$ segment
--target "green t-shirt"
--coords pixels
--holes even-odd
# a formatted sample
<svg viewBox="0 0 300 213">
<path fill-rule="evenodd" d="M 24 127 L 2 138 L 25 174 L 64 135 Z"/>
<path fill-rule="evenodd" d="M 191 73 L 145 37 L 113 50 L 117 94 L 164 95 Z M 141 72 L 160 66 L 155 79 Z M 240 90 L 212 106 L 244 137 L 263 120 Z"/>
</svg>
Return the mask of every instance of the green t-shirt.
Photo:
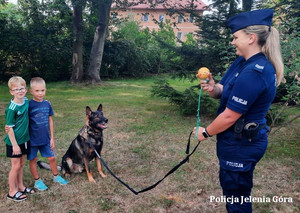
<svg viewBox="0 0 300 213">
<path fill-rule="evenodd" d="M 24 96 L 24 102 L 21 104 L 14 103 L 12 99 L 5 112 L 6 116 L 6 125 L 12 127 L 14 132 L 17 143 L 20 144 L 24 143 L 28 141 L 29 141 L 29 120 L 28 111 L 29 103 L 28 99 Z M 9 145 L 12 145 L 8 135 L 4 138 L 5 143 Z"/>
</svg>

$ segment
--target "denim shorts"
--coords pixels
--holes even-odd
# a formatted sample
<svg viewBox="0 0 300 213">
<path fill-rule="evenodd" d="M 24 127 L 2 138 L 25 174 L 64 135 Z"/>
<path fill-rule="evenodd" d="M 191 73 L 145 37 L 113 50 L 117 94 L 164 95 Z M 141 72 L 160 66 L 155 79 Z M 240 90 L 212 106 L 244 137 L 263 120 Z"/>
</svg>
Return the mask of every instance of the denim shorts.
<svg viewBox="0 0 300 213">
<path fill-rule="evenodd" d="M 55 155 L 54 151 L 50 149 L 50 144 L 44 144 L 46 145 L 36 146 L 30 146 L 28 156 L 27 154 L 27 159 L 30 160 L 31 160 L 37 157 L 37 154 L 39 150 L 40 152 L 42 157 L 54 157 Z"/>
</svg>

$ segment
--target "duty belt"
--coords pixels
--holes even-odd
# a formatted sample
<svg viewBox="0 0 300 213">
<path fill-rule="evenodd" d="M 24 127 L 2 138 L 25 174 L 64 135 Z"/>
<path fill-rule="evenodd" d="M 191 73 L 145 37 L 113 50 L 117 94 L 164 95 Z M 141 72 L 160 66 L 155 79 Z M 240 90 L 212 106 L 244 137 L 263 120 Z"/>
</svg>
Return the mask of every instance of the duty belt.
<svg viewBox="0 0 300 213">
<path fill-rule="evenodd" d="M 265 127 L 267 125 L 265 124 L 259 124 L 256 122 L 249 122 L 245 123 L 245 118 L 241 117 L 243 118 L 238 119 L 234 125 L 228 129 L 234 132 L 234 138 L 238 140 L 242 140 L 243 136 L 244 136 L 251 142 L 252 139 L 258 134 L 259 130 Z"/>
</svg>

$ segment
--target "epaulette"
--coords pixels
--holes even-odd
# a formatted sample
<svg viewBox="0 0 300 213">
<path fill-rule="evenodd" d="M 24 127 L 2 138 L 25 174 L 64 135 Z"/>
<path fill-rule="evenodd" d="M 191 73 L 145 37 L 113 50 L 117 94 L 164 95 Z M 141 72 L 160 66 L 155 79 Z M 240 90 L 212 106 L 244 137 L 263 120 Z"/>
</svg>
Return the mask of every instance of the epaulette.
<svg viewBox="0 0 300 213">
<path fill-rule="evenodd" d="M 262 71 L 263 71 L 265 66 L 267 62 L 267 60 L 258 60 L 254 65 L 253 69 L 258 72 L 262 73 Z"/>
</svg>

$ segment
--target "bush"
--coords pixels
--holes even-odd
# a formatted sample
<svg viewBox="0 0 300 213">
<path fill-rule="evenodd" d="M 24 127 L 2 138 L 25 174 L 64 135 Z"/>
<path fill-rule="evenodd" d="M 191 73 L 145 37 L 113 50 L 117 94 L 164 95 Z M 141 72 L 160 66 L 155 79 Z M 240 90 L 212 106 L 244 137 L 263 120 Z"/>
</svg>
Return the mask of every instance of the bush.
<svg viewBox="0 0 300 213">
<path fill-rule="evenodd" d="M 172 88 L 166 80 L 160 80 L 156 82 L 155 83 L 155 84 L 152 88 L 151 92 L 153 96 L 156 96 L 168 99 L 168 101 L 172 104 L 178 105 L 179 107 L 180 112 L 184 114 L 185 115 L 193 115 L 197 113 L 198 100 L 199 92 L 199 86 L 194 86 L 187 89 L 183 92 L 176 91 L 174 88 Z M 216 101 L 208 96 L 207 93 L 202 93 L 201 102 L 200 113 L 210 115 L 215 114 L 218 105 L 217 101 Z"/>
<path fill-rule="evenodd" d="M 299 34 L 300 32 L 297 26 L 300 20 L 300 18 L 296 17 L 291 19 L 286 22 L 282 23 L 281 29 L 283 34 L 282 37 L 282 54 L 284 62 L 285 68 L 285 76 L 286 82 L 281 84 L 277 92 L 275 100 L 277 102 L 286 102 L 290 105 L 300 105 L 300 44 L 299 46 L 300 40 Z"/>
<path fill-rule="evenodd" d="M 46 5 L 50 6 L 54 6 L 55 2 L 48 2 L 44 5 L 40 5 L 35 1 L 29 2 L 19 1 L 19 8 L 11 4 L 0 6 L 0 73 L 1 79 L 6 79 L 13 75 L 21 75 L 27 80 L 32 77 L 39 76 L 43 77 L 47 81 L 66 80 L 70 78 L 72 57 L 72 39 L 69 26 L 71 19 L 61 19 L 59 11 L 55 10 L 51 11 L 47 10 Z"/>
</svg>

